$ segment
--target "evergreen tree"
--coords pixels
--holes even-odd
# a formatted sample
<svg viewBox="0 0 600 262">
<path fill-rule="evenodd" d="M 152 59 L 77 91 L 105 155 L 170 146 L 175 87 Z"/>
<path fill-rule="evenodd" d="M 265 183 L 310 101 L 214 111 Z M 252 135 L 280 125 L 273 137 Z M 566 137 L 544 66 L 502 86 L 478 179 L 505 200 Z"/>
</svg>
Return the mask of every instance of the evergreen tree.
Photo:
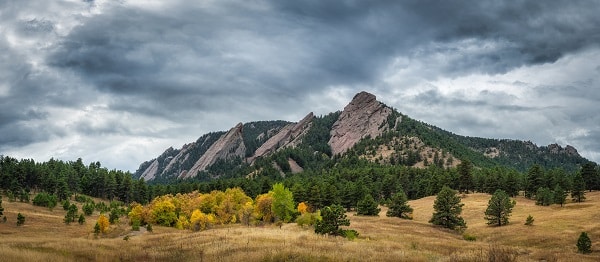
<svg viewBox="0 0 600 262">
<path fill-rule="evenodd" d="M 579 237 L 577 243 L 578 252 L 584 254 L 591 253 L 591 247 L 592 243 L 590 238 L 589 237 L 586 232 L 582 232 Z"/>
<path fill-rule="evenodd" d="M 598 190 L 598 175 L 596 169 L 596 165 L 592 162 L 588 162 L 582 166 L 581 171 L 580 171 L 584 181 L 585 181 L 586 187 L 590 192 L 593 190 Z"/>
<path fill-rule="evenodd" d="M 487 224 L 500 226 L 505 225 L 509 223 L 509 216 L 511 215 L 512 209 L 515 205 L 515 200 L 511 201 L 508 194 L 502 190 L 497 190 L 492 196 L 488 203 L 488 206 L 485 212 L 485 219 L 488 220 Z"/>
<path fill-rule="evenodd" d="M 437 196 L 434 202 L 434 212 L 431 219 L 430 219 L 429 223 L 451 229 L 458 230 L 462 230 L 466 228 L 466 224 L 464 220 L 460 215 L 462 211 L 462 207 L 465 205 L 461 203 L 460 198 L 455 191 L 446 186 L 444 186 Z"/>
<path fill-rule="evenodd" d="M 514 197 L 518 195 L 520 187 L 519 184 L 518 175 L 516 171 L 512 170 L 511 170 L 507 172 L 506 178 L 504 183 L 504 187 L 506 192 L 509 196 Z"/>
<path fill-rule="evenodd" d="M 387 210 L 386 216 L 391 217 L 397 217 L 407 219 L 412 219 L 412 216 L 409 214 L 412 214 L 413 210 L 408 204 L 408 199 L 406 195 L 402 189 L 394 194 L 391 200 L 388 211 Z"/>
<path fill-rule="evenodd" d="M 549 189 L 545 187 L 539 187 L 537 191 L 535 196 L 536 200 L 536 205 L 548 206 L 554 203 L 554 199 L 553 192 Z"/>
<path fill-rule="evenodd" d="M 376 216 L 378 216 L 380 209 L 377 203 L 370 194 L 366 194 L 364 198 L 360 201 L 357 204 L 357 215 Z"/>
<path fill-rule="evenodd" d="M 566 191 L 561 188 L 559 184 L 558 183 L 554 189 L 553 196 L 554 194 L 554 203 L 556 204 L 560 204 L 561 206 L 561 207 L 565 204 L 567 195 Z"/>
<path fill-rule="evenodd" d="M 315 227 L 315 233 L 320 234 L 327 234 L 337 236 L 344 236 L 345 234 L 343 229 L 340 229 L 340 226 L 349 226 L 350 222 L 347 218 L 344 212 L 344 208 L 339 205 L 331 205 L 333 206 L 328 206 L 321 209 L 321 214 L 322 220 L 316 222 Z"/>
<path fill-rule="evenodd" d="M 526 219 L 525 225 L 529 226 L 533 225 L 534 221 L 534 218 L 530 215 L 528 215 L 528 217 Z"/>
<path fill-rule="evenodd" d="M 575 177 L 573 179 L 571 194 L 572 199 L 576 202 L 582 202 L 586 199 L 585 196 L 585 191 L 586 187 L 585 182 L 581 174 L 582 173 L 576 173 Z"/>
<path fill-rule="evenodd" d="M 96 221 L 94 228 L 94 234 L 96 234 L 96 235 L 100 233 L 101 231 L 100 224 L 97 222 Z"/>
<path fill-rule="evenodd" d="M 20 213 L 18 213 L 17 216 L 17 226 L 20 226 L 24 224 L 25 222 L 25 216 Z"/>
<path fill-rule="evenodd" d="M 539 188 L 544 186 L 543 180 L 544 172 L 541 166 L 537 164 L 534 164 L 528 171 L 526 179 L 525 196 L 525 197 L 529 198 L 533 198 L 535 194 L 538 189 Z"/>
<path fill-rule="evenodd" d="M 75 204 L 71 204 L 68 208 L 67 213 L 65 216 L 64 220 L 65 224 L 70 224 L 70 223 L 75 221 L 75 219 L 77 216 L 78 209 L 76 205 Z"/>
<path fill-rule="evenodd" d="M 109 215 L 109 223 L 112 224 L 116 224 L 114 223 L 118 222 L 120 215 L 120 211 L 116 208 L 112 208 Z"/>
<path fill-rule="evenodd" d="M 2 196 L 0 196 L 0 216 L 3 216 L 4 208 L 2 206 Z"/>
<path fill-rule="evenodd" d="M 95 206 L 94 202 L 86 202 L 82 207 L 82 209 L 85 215 L 89 216 L 92 215 L 95 208 Z"/>
<path fill-rule="evenodd" d="M 464 192 L 469 194 L 469 190 L 473 189 L 474 185 L 473 180 L 472 168 L 473 168 L 472 164 L 469 160 L 465 159 L 463 159 L 456 169 L 458 169 L 459 177 L 459 190 L 462 194 Z"/>
</svg>

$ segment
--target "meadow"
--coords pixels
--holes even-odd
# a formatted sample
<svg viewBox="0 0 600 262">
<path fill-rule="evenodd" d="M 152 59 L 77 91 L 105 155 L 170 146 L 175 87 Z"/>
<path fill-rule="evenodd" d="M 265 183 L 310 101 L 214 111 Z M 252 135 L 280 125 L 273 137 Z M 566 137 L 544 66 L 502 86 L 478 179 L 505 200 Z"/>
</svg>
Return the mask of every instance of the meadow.
<svg viewBox="0 0 600 262">
<path fill-rule="evenodd" d="M 131 230 L 127 218 L 123 218 L 106 233 L 95 236 L 92 232 L 98 213 L 86 218 L 87 222 L 82 225 L 75 223 L 64 225 L 63 219 L 66 212 L 59 206 L 52 211 L 26 203 L 9 202 L 4 197 L 2 202 L 8 221 L 0 224 L 0 261 L 600 261 L 600 192 L 586 193 L 587 201 L 580 203 L 568 203 L 564 206 L 536 206 L 534 201 L 519 196 L 508 226 L 489 227 L 483 217 L 490 195 L 477 193 L 463 196 L 462 201 L 465 205 L 462 214 L 469 228 L 463 234 L 439 228 L 428 223 L 432 213 L 434 197 L 428 197 L 408 202 L 414 208 L 413 221 L 386 217 L 387 208 L 383 207 L 379 217 L 356 216 L 351 212 L 347 214 L 351 222 L 350 228 L 357 230 L 360 234 L 358 238 L 351 240 L 314 234 L 312 228 L 304 228 L 292 223 L 280 227 L 275 225 L 248 227 L 240 224 L 219 226 L 199 232 L 156 226 L 152 232 Z M 576 243 L 579 233 L 586 231 L 592 240 L 592 253 L 585 255 L 577 253 Z M 15 225 L 18 211 L 27 217 L 23 226 Z M 535 221 L 532 226 L 523 225 L 528 215 L 534 216 Z M 464 240 L 465 235 L 470 236 L 472 241 Z"/>
</svg>

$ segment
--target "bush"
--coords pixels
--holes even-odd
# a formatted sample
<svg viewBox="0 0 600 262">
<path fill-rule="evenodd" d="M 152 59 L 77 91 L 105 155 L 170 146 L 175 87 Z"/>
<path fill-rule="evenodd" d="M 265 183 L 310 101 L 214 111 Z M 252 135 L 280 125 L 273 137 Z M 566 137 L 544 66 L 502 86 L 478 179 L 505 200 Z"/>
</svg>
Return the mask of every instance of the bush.
<svg viewBox="0 0 600 262">
<path fill-rule="evenodd" d="M 464 235 L 463 233 L 463 239 L 467 241 L 476 241 L 476 236 L 470 235 L 465 233 Z"/>
<path fill-rule="evenodd" d="M 141 224 L 139 220 L 136 220 L 132 222 L 132 230 L 135 231 L 139 231 L 140 229 L 140 224 Z"/>
<path fill-rule="evenodd" d="M 317 223 L 316 222 L 321 220 L 320 212 L 317 212 L 313 213 L 304 213 L 297 217 L 296 222 L 299 226 L 303 227 L 308 226 L 313 226 Z"/>
<path fill-rule="evenodd" d="M 45 192 L 43 192 L 36 195 L 33 200 L 33 205 L 47 207 L 52 210 L 57 205 L 58 201 L 56 196 L 52 194 L 49 194 Z"/>
<path fill-rule="evenodd" d="M 343 234 L 347 239 L 352 240 L 356 239 L 359 235 L 359 234 L 356 230 L 350 229 L 343 231 Z"/>
<path fill-rule="evenodd" d="M 112 224 L 116 224 L 114 223 L 118 222 L 120 215 L 120 211 L 118 209 L 114 208 L 113 208 L 110 213 L 109 216 L 109 223 Z"/>
<path fill-rule="evenodd" d="M 92 198 L 89 197 L 85 195 L 79 194 L 75 196 L 75 201 L 80 202 L 78 203 L 82 203 L 93 202 Z"/>
<path fill-rule="evenodd" d="M 63 209 L 66 211 L 69 209 L 70 205 L 71 205 L 69 200 L 67 199 L 63 201 L 62 204 Z"/>
<path fill-rule="evenodd" d="M 149 222 L 146 227 L 146 230 L 149 232 L 153 232 L 153 228 L 151 224 Z"/>
<path fill-rule="evenodd" d="M 82 207 L 82 209 L 85 215 L 89 216 L 93 214 L 95 207 L 95 205 L 93 201 L 91 202 L 86 202 Z"/>
</svg>

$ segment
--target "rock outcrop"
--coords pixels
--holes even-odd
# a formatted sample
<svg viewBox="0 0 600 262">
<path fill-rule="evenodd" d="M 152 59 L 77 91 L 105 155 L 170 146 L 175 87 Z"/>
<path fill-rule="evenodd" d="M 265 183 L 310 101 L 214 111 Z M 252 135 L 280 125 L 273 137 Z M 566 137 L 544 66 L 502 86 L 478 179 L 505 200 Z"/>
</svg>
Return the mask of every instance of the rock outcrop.
<svg viewBox="0 0 600 262">
<path fill-rule="evenodd" d="M 564 148 L 563 148 L 559 145 L 555 143 L 556 144 L 551 144 L 547 146 L 548 149 L 550 153 L 556 154 L 560 154 L 563 153 L 572 156 L 580 156 L 577 151 L 573 146 L 569 145 L 568 145 Z"/>
<path fill-rule="evenodd" d="M 142 174 L 140 178 L 142 178 L 146 181 L 153 180 L 156 176 L 158 172 L 158 167 L 159 165 L 158 160 L 155 159 L 152 163 Z"/>
<path fill-rule="evenodd" d="M 353 100 L 346 106 L 336 122 L 333 125 L 331 132 L 331 137 L 328 143 L 331 147 L 332 153 L 335 155 L 344 153 L 351 148 L 361 139 L 367 136 L 376 137 L 380 135 L 389 128 L 386 123 L 388 116 L 392 113 L 392 109 L 377 101 L 375 96 L 366 92 L 361 92 L 354 96 Z"/>
<path fill-rule="evenodd" d="M 243 133 L 243 124 L 240 123 L 223 135 L 213 144 L 210 147 L 198 160 L 190 170 L 186 172 L 182 172 L 179 176 L 179 178 L 186 178 L 195 177 L 199 171 L 205 170 L 208 167 L 220 159 L 228 159 L 236 157 L 243 157 L 245 154 L 245 146 L 243 142 L 242 131 Z"/>
<path fill-rule="evenodd" d="M 257 149 L 252 157 L 248 158 L 248 162 L 252 163 L 256 158 L 275 152 L 280 148 L 293 147 L 299 144 L 303 135 L 309 130 L 313 119 L 314 119 L 314 114 L 311 112 L 301 120 L 296 123 L 289 124 L 284 127 L 276 134 L 269 139 Z"/>
</svg>

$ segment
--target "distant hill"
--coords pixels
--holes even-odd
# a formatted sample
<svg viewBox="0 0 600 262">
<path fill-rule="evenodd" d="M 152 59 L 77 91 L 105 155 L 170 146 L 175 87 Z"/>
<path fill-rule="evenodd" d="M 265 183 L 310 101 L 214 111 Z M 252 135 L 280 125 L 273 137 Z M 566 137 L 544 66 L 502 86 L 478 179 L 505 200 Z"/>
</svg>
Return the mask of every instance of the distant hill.
<svg viewBox="0 0 600 262">
<path fill-rule="evenodd" d="M 142 163 L 133 177 L 157 182 L 193 178 L 201 180 L 209 180 L 223 177 L 250 176 L 259 172 L 274 172 L 282 175 L 335 165 L 336 161 L 353 156 L 363 158 L 384 165 L 400 165 L 418 167 L 433 165 L 441 167 L 454 167 L 463 159 L 468 159 L 477 167 L 502 166 L 522 171 L 537 163 L 545 168 L 561 167 L 568 171 L 576 170 L 588 160 L 580 156 L 575 148 L 569 145 L 564 147 L 557 144 L 538 146 L 529 141 L 484 138 L 461 136 L 411 118 L 376 100 L 375 96 L 366 92 L 360 92 L 352 100 L 342 111 L 316 117 L 311 113 L 296 123 L 281 121 L 262 121 L 239 124 L 226 132 L 215 132 L 203 135 L 196 141 L 185 145 L 180 149 L 169 148 L 157 158 Z"/>
</svg>

